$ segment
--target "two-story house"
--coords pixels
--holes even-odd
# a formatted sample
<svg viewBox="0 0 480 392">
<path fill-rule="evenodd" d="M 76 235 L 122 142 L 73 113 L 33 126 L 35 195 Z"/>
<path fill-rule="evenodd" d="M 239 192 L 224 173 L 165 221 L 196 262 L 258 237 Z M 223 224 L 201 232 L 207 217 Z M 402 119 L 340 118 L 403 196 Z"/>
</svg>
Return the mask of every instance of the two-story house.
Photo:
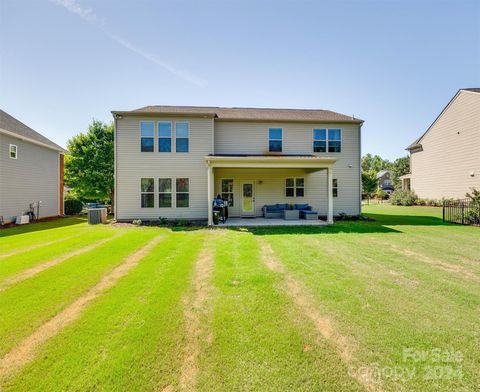
<svg viewBox="0 0 480 392">
<path fill-rule="evenodd" d="M 349 116 L 325 110 L 272 109 L 197 107 L 149 106 L 131 111 L 112 111 L 115 121 L 115 214 L 117 220 L 154 219 L 161 217 L 172 219 L 206 219 L 212 225 L 212 202 L 216 194 L 229 201 L 229 215 L 236 217 L 261 217 L 263 205 L 278 203 L 308 203 L 332 224 L 334 215 L 342 213 L 357 215 L 361 212 L 360 132 L 363 121 Z"/>
<path fill-rule="evenodd" d="M 426 131 L 406 149 L 410 152 L 410 167 L 411 173 L 401 177 L 403 189 L 413 190 L 421 198 L 439 199 L 443 197 L 452 198 L 463 198 L 474 188 L 480 189 L 480 88 L 467 88 L 459 90 Z"/>
<path fill-rule="evenodd" d="M 33 212 L 41 218 L 63 215 L 64 203 L 64 186 L 63 182 L 64 164 L 64 149 L 42 135 L 0 109 L 0 223 L 9 223 L 16 220 L 16 216 L 23 215 L 33 207 Z"/>
<path fill-rule="evenodd" d="M 377 173 L 376 179 L 377 177 L 378 187 L 378 188 L 388 193 L 392 193 L 394 190 L 393 182 L 392 177 L 392 172 L 389 170 L 382 170 Z"/>
</svg>

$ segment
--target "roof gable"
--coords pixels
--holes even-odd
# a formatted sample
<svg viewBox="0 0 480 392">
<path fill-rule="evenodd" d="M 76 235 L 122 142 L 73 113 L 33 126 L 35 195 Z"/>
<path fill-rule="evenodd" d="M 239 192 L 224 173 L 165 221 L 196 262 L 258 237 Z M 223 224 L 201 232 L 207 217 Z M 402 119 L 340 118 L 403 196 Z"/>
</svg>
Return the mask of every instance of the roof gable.
<svg viewBox="0 0 480 392">
<path fill-rule="evenodd" d="M 443 115 L 456 99 L 462 92 L 475 93 L 480 93 L 480 88 L 465 88 L 458 90 L 458 91 L 455 95 L 448 103 L 445 107 L 436 118 L 433 122 L 423 134 L 411 144 L 405 149 L 407 150 L 412 150 L 421 149 L 421 144 L 420 144 L 423 139 L 427 134 Z"/>
<path fill-rule="evenodd" d="M 53 149 L 57 150 L 61 152 L 66 152 L 63 148 L 58 145 L 34 130 L 13 117 L 4 111 L 0 109 L 0 129 L 26 140 L 42 144 Z"/>
</svg>

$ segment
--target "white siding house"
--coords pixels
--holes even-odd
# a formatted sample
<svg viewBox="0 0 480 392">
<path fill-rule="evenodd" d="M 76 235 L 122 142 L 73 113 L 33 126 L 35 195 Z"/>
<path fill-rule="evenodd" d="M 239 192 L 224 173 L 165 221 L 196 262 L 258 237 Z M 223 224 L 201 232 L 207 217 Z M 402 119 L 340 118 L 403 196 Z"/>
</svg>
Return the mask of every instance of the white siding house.
<svg viewBox="0 0 480 392">
<path fill-rule="evenodd" d="M 40 218 L 63 215 L 63 155 L 65 150 L 0 109 L 0 220 L 4 223 L 8 223 L 28 211 L 31 203 L 41 202 L 39 213 Z"/>
<path fill-rule="evenodd" d="M 410 159 L 411 173 L 402 177 L 402 188 L 411 189 L 421 198 L 439 199 L 443 197 L 456 198 L 464 198 L 467 192 L 474 188 L 480 189 L 480 89 L 460 89 L 424 134 L 407 148 L 410 153 Z"/>
<path fill-rule="evenodd" d="M 360 140 L 361 120 L 333 112 L 320 110 L 265 109 L 151 106 L 131 111 L 113 111 L 115 122 L 115 162 L 116 218 L 120 220 L 169 218 L 174 219 L 209 219 L 211 224 L 211 207 L 214 195 L 221 194 L 222 198 L 230 200 L 229 214 L 235 217 L 262 216 L 262 207 L 269 203 L 307 204 L 332 223 L 333 215 L 343 214 L 358 215 L 361 209 Z"/>
</svg>

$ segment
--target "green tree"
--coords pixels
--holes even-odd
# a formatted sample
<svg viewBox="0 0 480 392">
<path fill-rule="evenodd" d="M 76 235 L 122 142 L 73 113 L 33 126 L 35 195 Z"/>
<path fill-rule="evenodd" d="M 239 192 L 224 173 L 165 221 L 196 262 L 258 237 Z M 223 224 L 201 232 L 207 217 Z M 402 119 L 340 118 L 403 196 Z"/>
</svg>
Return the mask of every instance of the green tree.
<svg viewBox="0 0 480 392">
<path fill-rule="evenodd" d="M 67 146 L 69 153 L 65 158 L 65 184 L 73 188 L 76 195 L 82 200 L 111 201 L 113 206 L 114 198 L 114 135 L 113 124 L 107 124 L 97 120 L 93 120 L 85 134 L 81 133 L 73 137 L 68 141 Z"/>
<path fill-rule="evenodd" d="M 377 183 L 376 172 L 372 170 L 368 170 L 370 171 L 366 171 L 362 172 L 362 185 L 363 193 L 364 193 L 370 198 L 377 188 Z"/>
<path fill-rule="evenodd" d="M 407 156 L 396 159 L 393 163 L 392 166 L 392 178 L 394 186 L 397 190 L 401 188 L 401 184 L 400 177 L 406 174 L 410 173 L 410 160 L 408 156 Z"/>
<path fill-rule="evenodd" d="M 377 173 L 382 170 L 390 169 L 392 165 L 389 161 L 382 158 L 378 155 L 373 155 L 369 153 L 362 157 L 361 167 L 364 172 L 372 170 L 376 172 Z"/>
</svg>

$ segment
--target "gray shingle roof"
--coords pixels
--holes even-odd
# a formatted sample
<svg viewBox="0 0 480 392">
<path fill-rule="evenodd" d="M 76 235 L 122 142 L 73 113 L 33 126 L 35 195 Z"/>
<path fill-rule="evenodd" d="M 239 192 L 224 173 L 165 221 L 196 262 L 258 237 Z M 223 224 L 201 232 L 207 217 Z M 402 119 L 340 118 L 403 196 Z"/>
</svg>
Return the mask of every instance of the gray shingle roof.
<svg viewBox="0 0 480 392">
<path fill-rule="evenodd" d="M 61 152 L 66 152 L 63 148 L 42 135 L 21 122 L 2 110 L 0 108 L 0 129 L 10 132 L 17 135 L 22 138 L 29 139 L 44 144 L 53 148 Z"/>
<path fill-rule="evenodd" d="M 279 109 L 269 108 L 211 107 L 183 106 L 148 106 L 130 111 L 111 111 L 114 114 L 154 115 L 152 114 L 174 115 L 179 114 L 212 116 L 221 120 L 232 120 L 285 121 L 318 122 L 316 121 L 329 122 L 341 122 L 362 123 L 363 120 L 342 114 L 327 110 L 313 109 Z"/>
</svg>

